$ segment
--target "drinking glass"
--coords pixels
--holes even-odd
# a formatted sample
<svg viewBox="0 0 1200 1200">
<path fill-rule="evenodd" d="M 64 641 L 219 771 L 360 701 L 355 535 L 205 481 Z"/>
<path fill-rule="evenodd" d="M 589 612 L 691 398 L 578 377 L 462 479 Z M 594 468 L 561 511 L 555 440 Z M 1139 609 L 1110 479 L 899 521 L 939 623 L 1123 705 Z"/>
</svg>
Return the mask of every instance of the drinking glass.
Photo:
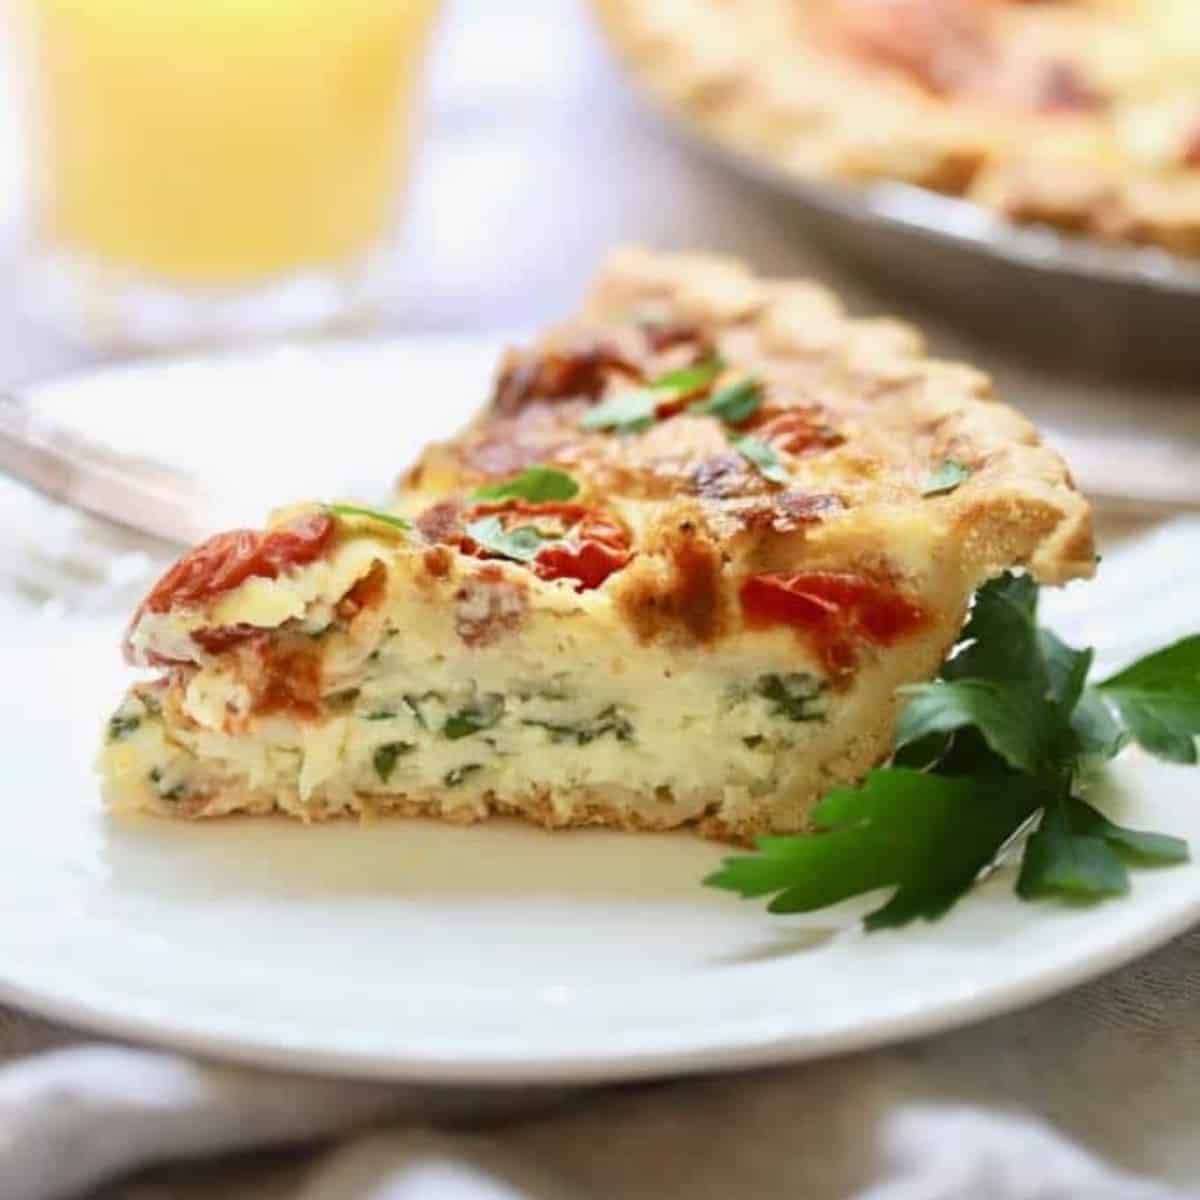
<svg viewBox="0 0 1200 1200">
<path fill-rule="evenodd" d="M 92 342 L 160 345 L 288 332 L 336 320 L 361 304 L 386 258 L 406 169 L 434 0 L 15 0 L 32 145 L 35 285 L 52 315 Z"/>
</svg>

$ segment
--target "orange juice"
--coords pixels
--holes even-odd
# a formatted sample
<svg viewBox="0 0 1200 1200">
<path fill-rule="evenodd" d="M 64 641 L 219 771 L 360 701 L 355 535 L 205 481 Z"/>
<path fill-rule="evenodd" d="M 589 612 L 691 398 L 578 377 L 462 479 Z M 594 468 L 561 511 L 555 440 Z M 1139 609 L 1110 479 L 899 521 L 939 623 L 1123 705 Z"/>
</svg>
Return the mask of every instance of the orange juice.
<svg viewBox="0 0 1200 1200">
<path fill-rule="evenodd" d="M 36 52 L 44 136 L 40 154 L 43 234 L 50 242 L 103 263 L 174 283 L 236 285 L 313 267 L 346 265 L 367 251 L 386 229 L 406 156 L 409 113 L 435 0 L 25 0 Z"/>
</svg>

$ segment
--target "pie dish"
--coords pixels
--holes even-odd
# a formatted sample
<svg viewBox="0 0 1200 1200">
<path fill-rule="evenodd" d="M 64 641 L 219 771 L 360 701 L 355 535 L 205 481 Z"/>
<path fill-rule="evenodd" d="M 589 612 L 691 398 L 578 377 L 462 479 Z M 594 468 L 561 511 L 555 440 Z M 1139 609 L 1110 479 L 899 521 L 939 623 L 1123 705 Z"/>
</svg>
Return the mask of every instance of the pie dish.
<svg viewBox="0 0 1200 1200">
<path fill-rule="evenodd" d="M 972 592 L 990 577 L 1018 565 L 1049 585 L 1092 574 L 1091 514 L 1061 461 L 1022 416 L 994 399 L 986 375 L 924 356 L 920 334 L 900 321 L 850 319 L 829 292 L 808 282 L 761 280 L 732 260 L 627 249 L 605 265 L 579 318 L 502 360 L 488 405 L 457 439 L 429 447 L 403 479 L 388 511 L 314 502 L 278 512 L 266 530 L 224 533 L 187 554 L 152 588 L 128 628 L 127 656 L 158 674 L 133 686 L 108 723 L 101 764 L 110 805 L 190 818 L 277 810 L 306 820 L 397 811 L 467 822 L 510 811 L 551 827 L 586 824 L 653 830 L 688 825 L 729 840 L 804 828 L 806 812 L 830 787 L 857 779 L 889 753 L 900 685 L 931 678 L 958 637 Z"/>
<path fill-rule="evenodd" d="M 1123 244 L 1156 246 L 1187 257 L 1200 253 L 1200 8 L 1189 0 L 749 0 L 594 0 L 612 42 L 643 85 L 661 104 L 710 138 L 799 178 L 860 183 L 892 179 L 975 201 L 1019 223 L 1038 223 Z"/>
</svg>

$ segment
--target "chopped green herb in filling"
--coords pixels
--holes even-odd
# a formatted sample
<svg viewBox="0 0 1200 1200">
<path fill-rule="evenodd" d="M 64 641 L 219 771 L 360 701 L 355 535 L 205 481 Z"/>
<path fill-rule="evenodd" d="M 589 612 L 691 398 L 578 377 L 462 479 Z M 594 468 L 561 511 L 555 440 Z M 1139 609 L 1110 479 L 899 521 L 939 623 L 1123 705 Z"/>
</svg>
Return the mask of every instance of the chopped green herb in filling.
<svg viewBox="0 0 1200 1200">
<path fill-rule="evenodd" d="M 494 727 L 505 713 L 504 697 L 496 693 L 489 693 L 474 700 L 446 719 L 441 733 L 450 740 L 457 740 Z"/>
<path fill-rule="evenodd" d="M 173 803 L 183 799 L 187 790 L 182 781 L 168 788 L 164 786 L 162 771 L 156 767 L 149 772 L 149 779 L 155 786 L 159 798 L 166 802 Z"/>
<path fill-rule="evenodd" d="M 446 773 L 443 779 L 444 785 L 450 787 L 458 786 L 470 775 L 482 769 L 483 764 L 475 763 L 468 763 L 452 769 Z"/>
<path fill-rule="evenodd" d="M 825 715 L 822 694 L 827 688 L 827 683 L 813 675 L 805 673 L 794 673 L 782 675 L 772 673 L 760 676 L 755 685 L 755 693 L 772 703 L 771 716 L 783 716 L 794 722 L 824 721 Z"/>
<path fill-rule="evenodd" d="M 635 740 L 632 723 L 611 704 L 595 716 L 577 721 L 556 721 L 534 718 L 524 718 L 521 723 L 525 726 L 539 728 L 546 730 L 552 743 L 557 744 L 572 741 L 581 746 L 586 745 L 604 736 L 611 735 L 618 741 L 629 742 Z"/>
<path fill-rule="evenodd" d="M 440 693 L 429 691 L 422 694 L 406 694 L 402 697 L 404 705 L 409 709 L 419 727 L 424 730 L 429 730 L 429 725 L 424 715 L 423 704 L 430 700 L 441 701 L 443 698 Z"/>
<path fill-rule="evenodd" d="M 398 758 L 417 749 L 414 744 L 401 741 L 395 741 L 380 745 L 375 749 L 372 761 L 376 773 L 384 783 L 388 782 L 393 771 Z"/>
<path fill-rule="evenodd" d="M 118 713 L 111 717 L 108 723 L 106 736 L 109 743 L 116 742 L 124 739 L 138 729 L 141 723 L 141 717 L 137 715 Z"/>
</svg>

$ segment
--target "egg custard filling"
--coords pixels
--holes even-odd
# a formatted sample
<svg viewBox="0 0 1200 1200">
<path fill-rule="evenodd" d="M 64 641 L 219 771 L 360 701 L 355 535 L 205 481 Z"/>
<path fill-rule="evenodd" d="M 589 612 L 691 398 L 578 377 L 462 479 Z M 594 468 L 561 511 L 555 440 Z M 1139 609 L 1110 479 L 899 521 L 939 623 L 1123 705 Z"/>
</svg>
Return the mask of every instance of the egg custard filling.
<svg viewBox="0 0 1200 1200">
<path fill-rule="evenodd" d="M 579 320 L 506 357 L 483 413 L 453 441 L 426 449 L 385 510 L 346 503 L 307 503 L 276 513 L 266 529 L 222 533 L 184 556 L 154 587 L 130 622 L 125 654 L 152 674 L 133 685 L 108 723 L 100 765 L 112 806 L 189 818 L 278 811 L 308 820 L 347 814 L 427 814 L 463 823 L 512 812 L 549 826 L 600 824 L 640 830 L 690 825 L 731 840 L 804 828 L 807 812 L 832 787 L 856 780 L 888 754 L 903 685 L 932 678 L 959 636 L 974 589 L 1014 565 L 1051 584 L 1092 572 L 1090 515 L 1061 462 L 1020 415 L 993 400 L 984 375 L 923 357 L 919 336 L 898 322 L 849 320 L 829 294 L 809 283 L 763 281 L 727 260 L 626 250 L 609 261 Z"/>
</svg>

